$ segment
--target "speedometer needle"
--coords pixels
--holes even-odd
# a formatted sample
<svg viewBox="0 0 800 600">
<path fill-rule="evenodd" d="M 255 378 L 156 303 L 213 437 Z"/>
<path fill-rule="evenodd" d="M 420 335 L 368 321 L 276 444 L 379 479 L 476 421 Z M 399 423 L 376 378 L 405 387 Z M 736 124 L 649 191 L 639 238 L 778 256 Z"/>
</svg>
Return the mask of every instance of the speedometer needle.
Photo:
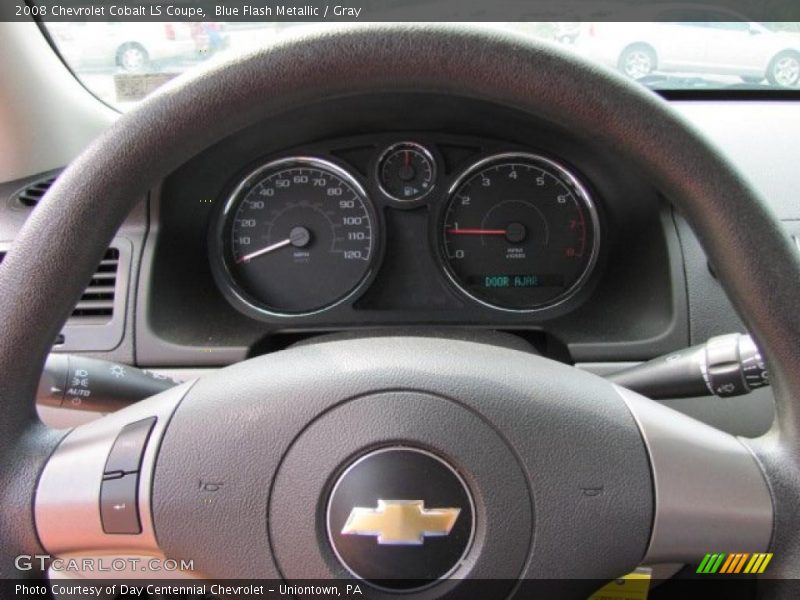
<svg viewBox="0 0 800 600">
<path fill-rule="evenodd" d="M 290 237 L 243 256 L 236 260 L 237 264 L 247 263 L 253 259 L 267 254 L 289 245 L 293 245 L 300 248 L 308 245 L 311 240 L 311 233 L 304 227 L 294 227 L 290 233 Z"/>
<path fill-rule="evenodd" d="M 235 263 L 239 264 L 246 263 L 255 258 L 267 254 L 291 244 L 292 242 L 291 238 L 287 238 L 279 242 L 272 244 L 261 249 L 243 256 L 237 259 Z"/>
</svg>

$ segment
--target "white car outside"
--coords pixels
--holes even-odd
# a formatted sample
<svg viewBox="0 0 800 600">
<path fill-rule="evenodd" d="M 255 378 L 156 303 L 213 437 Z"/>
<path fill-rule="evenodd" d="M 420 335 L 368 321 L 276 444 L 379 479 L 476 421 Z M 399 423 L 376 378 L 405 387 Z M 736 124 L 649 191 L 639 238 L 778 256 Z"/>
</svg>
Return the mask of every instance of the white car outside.
<svg viewBox="0 0 800 600">
<path fill-rule="evenodd" d="M 800 78 L 800 35 L 787 33 L 775 32 L 757 23 L 747 21 L 735 13 L 713 9 L 703 9 L 695 5 L 689 8 L 672 8 L 661 13 L 663 21 L 642 23 L 620 22 L 585 23 L 575 46 L 576 51 L 617 68 L 630 77 L 638 80 L 655 73 L 687 73 L 705 75 L 734 75 L 749 83 L 758 83 L 765 79 L 772 85 L 784 87 L 796 87 Z M 666 21 L 670 17 L 680 17 L 680 21 Z M 689 22 L 689 17 L 699 17 Z"/>
<path fill-rule="evenodd" d="M 125 71 L 134 72 L 145 70 L 149 65 L 169 60 L 194 58 L 198 55 L 198 42 L 193 35 L 192 24 L 178 22 L 161 24 L 130 22 L 80 22 L 74 23 L 53 24 L 50 29 L 58 48 L 69 64 L 74 65 L 77 70 L 104 67 L 109 68 L 118 67 Z"/>
</svg>

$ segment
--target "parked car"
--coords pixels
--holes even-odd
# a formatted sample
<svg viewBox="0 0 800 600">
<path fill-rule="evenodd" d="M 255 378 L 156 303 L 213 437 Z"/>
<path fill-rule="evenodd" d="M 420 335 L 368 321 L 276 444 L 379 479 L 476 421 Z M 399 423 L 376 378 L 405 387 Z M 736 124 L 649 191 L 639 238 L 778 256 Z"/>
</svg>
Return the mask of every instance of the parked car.
<svg viewBox="0 0 800 600">
<path fill-rule="evenodd" d="M 554 30 L 553 34 L 555 39 L 560 42 L 570 44 L 575 43 L 581 32 L 581 22 L 556 22 L 554 25 Z"/>
<path fill-rule="evenodd" d="M 138 72 L 148 69 L 151 65 L 171 60 L 193 59 L 206 50 L 209 43 L 208 35 L 196 35 L 191 23 L 166 22 L 157 27 L 152 23 L 128 22 L 77 22 L 60 24 L 50 30 L 54 41 L 68 62 L 78 70 L 90 68 L 116 67 L 129 72 Z"/>
<path fill-rule="evenodd" d="M 734 12 L 695 5 L 681 5 L 671 4 L 648 22 L 634 28 L 624 22 L 599 22 L 586 24 L 575 46 L 580 52 L 615 67 L 633 79 L 641 79 L 657 72 L 684 72 L 696 74 L 733 75 L 748 83 L 756 84 L 766 79 L 772 86 L 795 87 L 800 79 L 800 35 L 773 31 Z"/>
</svg>

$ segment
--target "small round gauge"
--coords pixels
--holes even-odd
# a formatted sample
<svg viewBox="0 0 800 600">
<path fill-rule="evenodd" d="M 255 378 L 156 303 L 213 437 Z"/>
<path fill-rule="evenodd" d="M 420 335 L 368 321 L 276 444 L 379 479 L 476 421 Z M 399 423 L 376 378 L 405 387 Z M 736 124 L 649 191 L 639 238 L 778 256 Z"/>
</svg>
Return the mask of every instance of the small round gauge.
<svg viewBox="0 0 800 600">
<path fill-rule="evenodd" d="M 532 311 L 556 305 L 573 295 L 586 280 L 595 262 L 599 241 L 599 225 L 597 213 L 589 194 L 574 175 L 552 160 L 531 154 L 509 153 L 494 156 L 480 161 L 465 171 L 451 188 L 449 201 L 445 211 L 441 236 L 446 271 L 455 284 L 468 295 L 482 303 L 495 308 L 517 311 Z"/>
<path fill-rule="evenodd" d="M 411 142 L 403 142 L 389 147 L 381 156 L 378 162 L 378 180 L 381 190 L 392 199 L 402 202 L 409 202 L 421 199 L 434 188 L 436 176 L 436 163 L 430 152 L 421 145 Z"/>
<path fill-rule="evenodd" d="M 226 204 L 219 230 L 224 268 L 223 290 L 233 293 L 235 299 L 260 312 L 281 315 L 308 314 L 334 305 L 356 293 L 367 280 L 375 254 L 376 232 L 376 217 L 363 189 L 349 173 L 330 162 L 313 158 L 288 158 L 272 162 L 257 169 L 240 183 Z"/>
</svg>

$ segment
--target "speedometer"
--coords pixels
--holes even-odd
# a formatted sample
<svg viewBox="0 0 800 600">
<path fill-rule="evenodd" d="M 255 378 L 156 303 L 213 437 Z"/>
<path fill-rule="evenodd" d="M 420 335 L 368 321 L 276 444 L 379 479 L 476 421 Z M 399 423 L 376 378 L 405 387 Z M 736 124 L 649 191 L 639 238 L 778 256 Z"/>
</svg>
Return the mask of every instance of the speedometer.
<svg viewBox="0 0 800 600">
<path fill-rule="evenodd" d="M 224 292 L 232 292 L 237 304 L 244 303 L 249 310 L 275 315 L 296 315 L 309 314 L 332 306 L 355 294 L 366 282 L 371 271 L 376 245 L 376 217 L 363 188 L 347 171 L 328 161 L 304 157 L 277 160 L 261 167 L 246 177 L 236 188 L 226 204 L 218 233 L 223 263 L 221 273 Z"/>
<path fill-rule="evenodd" d="M 599 238 L 598 215 L 589 194 L 572 173 L 552 160 L 532 154 L 509 153 L 489 157 L 468 168 L 452 187 L 444 216 L 441 242 L 446 272 L 460 289 L 475 300 L 495 308 L 518 311 L 539 310 L 562 302 L 576 292 L 586 280 L 596 260 Z"/>
</svg>

